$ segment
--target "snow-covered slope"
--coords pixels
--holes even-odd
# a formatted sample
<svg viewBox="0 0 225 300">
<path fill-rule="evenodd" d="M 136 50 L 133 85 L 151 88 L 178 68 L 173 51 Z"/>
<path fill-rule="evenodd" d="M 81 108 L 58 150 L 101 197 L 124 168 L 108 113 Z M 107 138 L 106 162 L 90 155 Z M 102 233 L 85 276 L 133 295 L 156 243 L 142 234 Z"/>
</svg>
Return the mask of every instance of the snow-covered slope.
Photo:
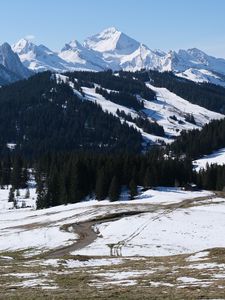
<svg viewBox="0 0 225 300">
<path fill-rule="evenodd" d="M 204 69 L 195 69 L 191 68 L 186 70 L 185 71 L 180 73 L 176 73 L 176 77 L 177 76 L 197 82 L 201 83 L 206 82 L 218 85 L 225 87 L 225 77 Z"/>
<path fill-rule="evenodd" d="M 158 141 L 171 142 L 175 136 L 178 136 L 181 132 L 183 130 L 199 129 L 214 119 L 220 119 L 224 118 L 224 115 L 214 112 L 200 106 L 193 104 L 171 92 L 165 88 L 158 88 L 148 83 L 146 85 L 156 93 L 156 100 L 150 101 L 144 99 L 137 95 L 137 100 L 143 101 L 144 109 L 139 112 L 125 106 L 112 102 L 96 92 L 95 88 L 100 87 L 102 86 L 95 84 L 94 88 L 82 87 L 84 97 L 74 88 L 74 92 L 86 100 L 94 102 L 101 106 L 103 110 L 108 112 L 118 117 L 117 110 L 124 111 L 126 115 L 130 114 L 132 118 L 147 117 L 152 122 L 156 122 L 163 127 L 166 135 L 165 137 L 151 135 L 145 132 L 130 121 L 128 123 L 140 131 L 144 139 L 154 143 Z M 68 82 L 73 89 L 73 83 L 69 81 L 69 77 L 63 75 L 57 74 L 58 81 L 60 79 L 64 82 Z M 123 122 L 124 120 L 120 117 Z"/>
<path fill-rule="evenodd" d="M 151 119 L 155 121 L 159 124 L 164 127 L 165 132 L 169 135 L 178 136 L 182 130 L 189 130 L 193 129 L 200 128 L 214 119 L 219 119 L 224 118 L 224 115 L 214 112 L 197 105 L 193 104 L 171 92 L 165 88 L 157 88 L 150 84 L 147 84 L 152 90 L 156 92 L 157 97 L 156 101 L 144 101 L 145 108 L 145 112 L 149 117 Z M 195 124 L 189 122 L 188 118 L 190 115 L 194 117 Z"/>
<path fill-rule="evenodd" d="M 147 213 L 140 215 L 127 217 L 114 221 L 95 225 L 95 230 L 99 233 L 99 237 L 90 245 L 72 253 L 76 255 L 100 255 L 109 255 L 109 245 L 118 245 L 123 257 L 124 256 L 162 256 L 175 255 L 194 252 L 217 247 L 224 247 L 225 244 L 223 239 L 221 239 L 221 232 L 224 232 L 225 221 L 224 218 L 225 206 L 223 198 L 216 198 L 217 204 L 214 204 L 212 199 L 210 202 L 199 201 L 197 207 L 193 203 L 191 208 L 170 210 L 163 209 L 154 213 Z M 142 195 L 147 198 L 150 197 L 149 201 L 151 202 L 152 191 L 150 190 Z M 168 200 L 174 196 L 168 194 Z M 157 194 L 160 198 L 160 193 Z"/>
<path fill-rule="evenodd" d="M 12 51 L 11 47 L 8 43 L 4 43 L 4 44 L 0 46 L 0 84 L 4 84 L 13 82 L 20 79 L 27 78 L 32 74 L 31 71 L 26 68 L 21 62 L 17 54 Z"/>
<path fill-rule="evenodd" d="M 59 54 L 59 57 L 67 62 L 71 64 L 71 69 L 78 70 L 88 70 L 101 71 L 109 68 L 110 66 L 109 67 L 105 61 L 104 63 L 104 61 L 99 53 L 90 49 L 90 50 L 81 45 L 78 41 L 74 40 L 64 46 Z"/>
<path fill-rule="evenodd" d="M 193 163 L 194 167 L 197 172 L 201 170 L 201 169 L 205 169 L 207 165 L 217 164 L 220 165 L 225 165 L 225 148 L 223 148 L 213 152 L 212 154 L 206 155 L 203 157 L 199 159 L 194 161 Z"/>
<path fill-rule="evenodd" d="M 13 46 L 13 50 L 18 54 L 25 66 L 34 71 L 52 70 L 58 72 L 76 70 L 86 70 L 97 71 L 109 69 L 116 70 L 124 69 L 122 70 L 136 71 L 144 68 L 148 69 L 152 69 L 160 71 L 171 71 L 181 77 L 198 82 L 208 82 L 220 85 L 225 86 L 225 59 L 212 57 L 200 50 L 195 48 L 186 50 L 172 51 L 166 53 L 160 50 L 152 50 L 145 45 L 127 35 L 114 27 L 110 27 L 88 38 L 84 41 L 83 45 L 75 40 L 66 44 L 59 53 L 54 52 L 42 45 L 38 46 L 26 39 L 22 39 Z"/>
<path fill-rule="evenodd" d="M 216 58 L 208 55 L 202 51 L 198 49 L 194 48 L 195 49 L 181 50 L 176 53 L 175 51 L 171 51 L 166 55 L 162 58 L 161 71 L 172 71 L 177 75 L 196 82 L 208 82 L 220 85 L 225 86 L 225 80 L 224 76 L 225 72 L 225 59 Z"/>
<path fill-rule="evenodd" d="M 78 238 L 77 234 L 72 230 L 61 230 L 63 225 L 83 222 L 115 213 L 120 213 L 139 210 L 148 209 L 148 204 L 150 204 L 152 209 L 153 205 L 164 204 L 178 203 L 185 199 L 192 199 L 196 197 L 209 196 L 213 193 L 205 191 L 195 192 L 184 191 L 174 188 L 163 188 L 155 190 L 149 190 L 132 201 L 120 201 L 113 203 L 106 200 L 99 202 L 95 200 L 73 204 L 59 206 L 41 210 L 35 210 L 35 200 L 36 198 L 35 189 L 31 189 L 31 195 L 30 199 L 24 199 L 25 190 L 20 190 L 21 195 L 19 200 L 24 202 L 30 207 L 18 209 L 12 209 L 12 203 L 8 203 L 8 196 L 9 190 L 5 189 L 0 189 L 0 252 L 7 251 L 13 251 L 21 249 L 29 251 L 31 255 L 50 250 L 62 246 L 66 246 L 75 243 Z M 140 218 L 138 224 L 136 221 L 124 236 L 127 237 L 137 228 L 146 222 L 146 218 Z M 106 254 L 107 248 L 105 238 L 102 246 L 102 254 L 109 255 L 109 248 Z M 152 255 L 152 252 L 147 254 L 149 247 L 143 244 L 145 251 L 145 255 Z M 117 239 L 121 239 L 120 230 L 115 230 L 113 234 L 118 234 Z M 150 227 L 155 213 L 148 217 Z M 92 251 L 96 251 L 95 246 Z M 143 205 L 147 205 L 145 209 Z M 158 211 L 159 216 L 162 215 Z M 87 251 L 86 247 L 83 251 Z M 129 199 L 126 196 L 125 200 Z M 134 217 L 133 221 L 137 220 Z M 142 237 L 142 230 L 140 235 Z"/>
<path fill-rule="evenodd" d="M 225 75 L 225 60 L 220 58 L 216 58 L 208 55 L 199 49 L 194 48 L 192 49 L 188 49 L 187 51 L 183 50 L 180 50 L 177 54 L 185 58 L 188 62 L 192 63 L 192 66 L 195 67 L 213 71 L 214 72 L 218 73 L 223 74 Z"/>
</svg>

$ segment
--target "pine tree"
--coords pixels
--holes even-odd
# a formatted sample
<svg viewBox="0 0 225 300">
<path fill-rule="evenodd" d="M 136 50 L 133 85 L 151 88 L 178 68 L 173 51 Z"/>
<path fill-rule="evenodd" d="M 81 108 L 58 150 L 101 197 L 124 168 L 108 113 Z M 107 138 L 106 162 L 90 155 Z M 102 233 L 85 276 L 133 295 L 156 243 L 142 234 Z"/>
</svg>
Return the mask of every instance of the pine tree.
<svg viewBox="0 0 225 300">
<path fill-rule="evenodd" d="M 14 162 L 13 167 L 12 173 L 11 176 L 11 180 L 13 188 L 16 189 L 20 188 L 22 184 L 22 161 L 20 157 L 17 157 Z"/>
<path fill-rule="evenodd" d="M 59 205 L 61 204 L 60 197 L 60 176 L 56 168 L 54 168 L 51 173 L 47 180 L 47 191 L 45 200 L 46 202 L 46 207 L 50 207 Z"/>
<path fill-rule="evenodd" d="M 27 188 L 25 196 L 25 199 L 29 199 L 30 197 L 30 192 L 29 188 Z"/>
<path fill-rule="evenodd" d="M 21 186 L 22 188 L 26 188 L 28 184 L 29 177 L 29 173 L 27 169 L 28 168 L 24 168 L 22 171 Z"/>
<path fill-rule="evenodd" d="M 148 188 L 151 186 L 151 173 L 149 168 L 147 168 L 144 179 L 144 185 L 147 189 Z"/>
<path fill-rule="evenodd" d="M 18 207 L 17 199 L 15 198 L 14 197 L 13 206 L 16 210 Z"/>
<path fill-rule="evenodd" d="M 103 168 L 98 171 L 98 172 L 96 184 L 95 189 L 96 196 L 97 200 L 104 200 L 107 196 L 107 188 L 106 175 Z"/>
<path fill-rule="evenodd" d="M 14 202 L 15 197 L 13 188 L 11 187 L 9 191 L 8 202 Z"/>
<path fill-rule="evenodd" d="M 39 174 L 40 173 L 36 174 L 36 179 L 37 185 L 36 190 L 37 196 L 36 205 L 37 209 L 42 209 L 48 207 L 46 203 L 46 191 L 44 181 L 45 176 L 41 173 Z"/>
<path fill-rule="evenodd" d="M 116 176 L 114 176 L 111 182 L 109 189 L 109 193 L 108 193 L 110 201 L 117 201 L 119 199 L 120 193 L 120 186 L 118 180 Z"/>
<path fill-rule="evenodd" d="M 130 194 L 130 198 L 131 200 L 134 199 L 134 198 L 137 194 L 137 185 L 135 181 L 133 180 L 135 179 L 132 179 L 129 184 Z"/>
</svg>

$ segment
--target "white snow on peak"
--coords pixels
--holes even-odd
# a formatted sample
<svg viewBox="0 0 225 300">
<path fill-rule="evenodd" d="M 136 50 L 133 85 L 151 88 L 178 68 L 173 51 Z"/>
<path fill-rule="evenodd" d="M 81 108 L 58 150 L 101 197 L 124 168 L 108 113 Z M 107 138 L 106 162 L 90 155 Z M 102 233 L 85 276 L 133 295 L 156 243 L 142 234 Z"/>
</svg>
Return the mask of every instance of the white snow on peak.
<svg viewBox="0 0 225 300">
<path fill-rule="evenodd" d="M 86 48 L 82 45 L 76 40 L 73 40 L 64 46 L 59 54 L 59 57 L 63 60 L 70 64 L 70 70 L 81 70 L 98 71 L 102 71 L 111 67 L 102 59 L 102 55 L 95 51 L 91 49 Z"/>
<path fill-rule="evenodd" d="M 114 27 L 110 27 L 97 34 L 86 39 L 84 43 L 84 46 L 90 49 L 101 52 L 117 52 L 123 54 L 129 54 L 136 50 L 140 45 L 140 43 L 125 34 L 118 30 Z"/>
<path fill-rule="evenodd" d="M 61 52 L 69 50 L 78 49 L 82 49 L 84 48 L 77 40 L 74 40 L 70 41 L 71 42 L 64 44 L 66 45 L 62 48 Z"/>
<path fill-rule="evenodd" d="M 196 48 L 191 48 L 193 49 L 183 50 L 179 50 L 177 54 L 179 58 L 180 66 L 182 66 L 185 70 L 188 68 L 203 69 L 214 72 L 219 73 L 224 75 L 225 73 L 225 59 L 220 58 L 216 58 L 208 55 L 202 51 Z M 178 72 L 179 70 L 179 65 L 176 66 L 177 70 Z"/>
<path fill-rule="evenodd" d="M 32 70 L 37 71 L 43 71 L 47 70 L 58 71 L 65 71 L 69 67 L 66 62 L 59 57 L 57 53 L 54 52 L 45 46 L 43 45 L 37 45 L 32 42 L 26 39 L 22 39 L 12 46 L 13 51 L 18 54 L 21 60 L 25 66 Z"/>
<path fill-rule="evenodd" d="M 157 51 L 153 51 L 143 44 L 140 44 L 140 45 L 135 51 L 128 55 L 125 55 L 120 58 L 120 68 L 127 71 L 136 71 L 142 69 L 160 69 L 161 61 L 161 54 L 160 57 Z"/>
<path fill-rule="evenodd" d="M 61 51 L 57 53 L 42 45 L 37 46 L 31 40 L 24 38 L 13 45 L 13 51 L 18 54 L 23 64 L 30 69 L 36 71 L 52 70 L 58 72 L 77 70 L 83 70 L 100 71 L 108 69 L 117 70 L 125 70 L 134 71 L 142 69 L 150 69 L 157 70 L 161 72 L 166 71 L 170 71 L 181 77 L 198 82 L 207 82 L 220 85 L 225 86 L 225 59 L 213 57 L 196 48 L 186 49 L 188 50 L 170 51 L 167 53 L 158 49 L 153 50 L 114 27 L 110 27 L 86 39 L 83 44 L 75 40 L 65 44 Z"/>
<path fill-rule="evenodd" d="M 177 76 L 194 81 L 195 82 L 203 83 L 204 82 L 210 83 L 223 86 L 225 87 L 225 81 L 222 80 L 217 74 L 207 70 L 203 69 L 197 69 L 192 68 L 185 70 L 186 71 L 180 73 L 176 73 L 176 77 Z"/>
</svg>

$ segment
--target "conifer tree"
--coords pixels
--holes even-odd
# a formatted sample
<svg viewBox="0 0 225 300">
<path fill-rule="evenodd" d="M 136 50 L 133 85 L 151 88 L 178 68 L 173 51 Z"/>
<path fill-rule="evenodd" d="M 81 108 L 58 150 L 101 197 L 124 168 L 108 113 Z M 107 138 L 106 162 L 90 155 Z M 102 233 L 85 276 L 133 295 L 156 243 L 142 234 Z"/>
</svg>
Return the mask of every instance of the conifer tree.
<svg viewBox="0 0 225 300">
<path fill-rule="evenodd" d="M 30 192 L 29 188 L 27 188 L 25 196 L 25 199 L 29 199 L 30 197 Z"/>
<path fill-rule="evenodd" d="M 15 197 L 13 188 L 11 187 L 9 191 L 8 202 L 14 202 Z"/>
<path fill-rule="evenodd" d="M 111 182 L 109 189 L 109 193 L 108 193 L 110 201 L 115 201 L 119 200 L 120 192 L 120 186 L 118 180 L 116 176 L 114 176 Z"/>
<path fill-rule="evenodd" d="M 16 210 L 18 207 L 18 203 L 16 198 L 14 198 L 13 205 L 13 206 Z"/>
<path fill-rule="evenodd" d="M 130 192 L 129 190 L 130 194 L 130 198 L 131 200 L 134 199 L 134 198 L 137 194 L 137 185 L 135 181 L 133 180 L 135 179 L 132 179 L 129 184 L 129 186 Z"/>
<path fill-rule="evenodd" d="M 45 175 L 37 173 L 39 174 L 36 174 L 36 179 L 37 185 L 36 190 L 37 196 L 36 205 L 37 209 L 42 209 L 48 207 L 47 203 L 46 202 L 46 191 L 44 181 L 44 176 Z"/>
<path fill-rule="evenodd" d="M 16 191 L 16 197 L 19 197 L 20 196 L 20 192 L 18 188 Z"/>
<path fill-rule="evenodd" d="M 97 200 L 104 200 L 107 196 L 107 188 L 106 175 L 103 168 L 101 168 L 98 172 L 96 183 L 95 190 Z"/>
<path fill-rule="evenodd" d="M 24 167 L 22 171 L 21 186 L 22 188 L 26 188 L 28 183 L 29 177 L 29 173 L 26 167 L 25 168 Z"/>
<path fill-rule="evenodd" d="M 14 162 L 11 176 L 11 182 L 14 189 L 17 189 L 21 187 L 22 183 L 22 161 L 20 157 L 16 157 Z"/>
<path fill-rule="evenodd" d="M 151 185 L 151 173 L 149 168 L 147 168 L 144 179 L 144 186 L 146 187 L 150 187 Z"/>
</svg>

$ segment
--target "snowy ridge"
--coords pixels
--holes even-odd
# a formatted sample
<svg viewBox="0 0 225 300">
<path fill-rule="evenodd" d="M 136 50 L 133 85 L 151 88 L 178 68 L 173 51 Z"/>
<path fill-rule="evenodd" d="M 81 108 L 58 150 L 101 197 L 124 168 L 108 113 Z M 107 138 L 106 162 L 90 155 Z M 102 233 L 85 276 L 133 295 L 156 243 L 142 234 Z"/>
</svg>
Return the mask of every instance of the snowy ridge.
<svg viewBox="0 0 225 300">
<path fill-rule="evenodd" d="M 100 54 L 95 51 L 91 50 L 90 50 L 81 45 L 78 41 L 74 40 L 64 46 L 59 54 L 59 57 L 64 60 L 68 63 L 70 64 L 70 70 L 79 70 L 102 71 L 108 69 L 109 67 L 106 62 L 103 61 Z"/>
<path fill-rule="evenodd" d="M 25 39 L 22 39 L 12 46 L 13 51 L 18 54 L 23 64 L 28 68 L 35 71 L 39 72 L 48 70 L 61 72 L 59 71 L 65 70 L 70 68 L 69 64 L 67 63 L 59 57 L 57 53 L 55 53 L 43 45 L 39 45 L 39 46 L 36 45 L 30 41 Z"/>
<path fill-rule="evenodd" d="M 157 70 L 162 72 L 165 71 L 171 71 L 181 77 L 198 82 L 207 82 L 220 85 L 225 86 L 225 59 L 213 57 L 196 48 L 186 50 L 172 51 L 166 53 L 160 50 L 152 50 L 145 45 L 128 36 L 114 27 L 110 27 L 86 39 L 83 44 L 75 40 L 68 43 L 57 53 L 42 45 L 38 46 L 26 39 L 22 39 L 12 46 L 14 52 L 16 52 L 25 66 L 32 70 L 37 72 L 45 70 L 51 70 L 59 72 L 78 70 L 99 71 L 108 69 L 117 70 L 122 70 L 136 71 L 144 68 Z"/>
</svg>

